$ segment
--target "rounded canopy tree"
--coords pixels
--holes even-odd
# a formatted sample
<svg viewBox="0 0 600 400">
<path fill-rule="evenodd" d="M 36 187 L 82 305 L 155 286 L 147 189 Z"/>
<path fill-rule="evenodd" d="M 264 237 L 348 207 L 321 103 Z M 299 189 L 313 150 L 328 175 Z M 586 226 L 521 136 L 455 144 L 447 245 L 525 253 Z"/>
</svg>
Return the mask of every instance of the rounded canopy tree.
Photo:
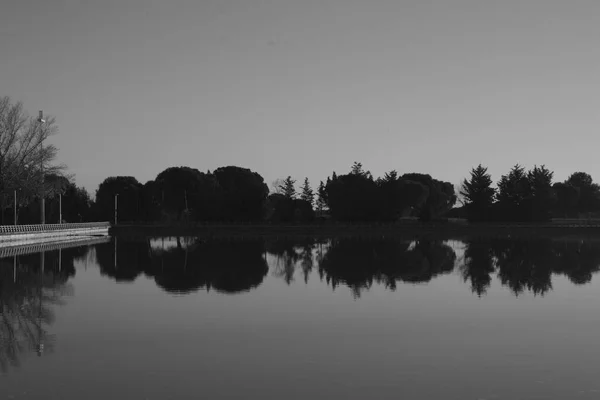
<svg viewBox="0 0 600 400">
<path fill-rule="evenodd" d="M 194 220 L 210 220 L 215 218 L 219 214 L 220 200 L 220 189 L 218 183 L 213 174 L 205 174 L 196 169 L 187 167 L 171 167 L 159 173 L 154 182 L 153 189 L 158 202 L 161 206 L 162 211 L 176 220 L 181 220 L 186 214 Z"/>
<path fill-rule="evenodd" d="M 269 193 L 269 189 L 261 175 L 248 169 L 234 166 L 228 166 L 216 169 L 213 173 L 221 189 L 221 219 L 228 221 L 257 221 L 262 220 L 265 201 Z"/>
<path fill-rule="evenodd" d="M 118 195 L 118 217 L 119 221 L 137 221 L 141 215 L 140 210 L 140 196 L 142 192 L 143 185 L 138 182 L 134 177 L 128 176 L 107 177 L 100 185 L 96 192 L 96 217 L 103 220 L 112 220 L 114 217 L 114 201 L 115 195 Z"/>
</svg>

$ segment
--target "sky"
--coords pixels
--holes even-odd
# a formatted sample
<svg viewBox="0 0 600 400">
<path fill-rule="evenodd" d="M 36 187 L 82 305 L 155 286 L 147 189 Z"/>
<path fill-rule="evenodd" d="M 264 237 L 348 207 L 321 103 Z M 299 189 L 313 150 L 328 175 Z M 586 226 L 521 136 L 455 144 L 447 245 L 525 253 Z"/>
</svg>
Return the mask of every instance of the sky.
<svg viewBox="0 0 600 400">
<path fill-rule="evenodd" d="M 495 182 L 517 162 L 528 168 L 542 163 L 555 172 L 555 180 L 565 180 L 571 172 L 585 171 L 600 181 L 597 132 L 600 125 L 600 2 L 593 0 L 471 0 L 180 0 L 0 0 L 0 94 L 22 102 L 32 116 L 39 110 L 56 117 L 61 132 L 50 140 L 59 148 L 58 161 L 66 164 L 78 183 L 93 193 L 108 176 L 134 176 L 143 184 L 170 166 L 189 166 L 204 171 L 233 164 L 261 173 L 267 184 L 290 175 L 300 183 L 307 176 L 314 187 L 333 172 L 346 174 L 355 160 L 378 177 L 389 171 L 430 173 L 434 178 L 458 184 L 479 162 L 488 167 Z"/>
</svg>

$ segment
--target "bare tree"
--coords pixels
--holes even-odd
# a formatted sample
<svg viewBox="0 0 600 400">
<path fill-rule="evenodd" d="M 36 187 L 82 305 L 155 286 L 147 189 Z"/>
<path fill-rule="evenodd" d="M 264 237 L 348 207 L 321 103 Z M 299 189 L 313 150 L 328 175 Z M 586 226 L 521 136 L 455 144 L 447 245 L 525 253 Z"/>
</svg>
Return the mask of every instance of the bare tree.
<svg viewBox="0 0 600 400">
<path fill-rule="evenodd" d="M 279 194 L 283 194 L 282 185 L 283 187 L 284 181 L 284 180 L 280 178 L 276 179 L 271 183 L 271 193 Z"/>
<path fill-rule="evenodd" d="M 465 198 L 463 193 L 464 191 L 464 180 L 460 182 L 455 184 L 454 183 L 454 188 L 457 198 L 456 204 L 460 204 L 461 207 L 465 205 Z"/>
<path fill-rule="evenodd" d="M 29 116 L 21 102 L 12 103 L 10 97 L 0 97 L 0 205 L 3 210 L 12 205 L 13 190 L 19 190 L 20 205 L 24 206 L 42 193 L 46 194 L 47 188 L 46 179 L 42 180 L 42 172 L 44 177 L 53 176 L 65 176 L 66 166 L 54 164 L 58 149 L 46 140 L 51 136 L 58 133 L 58 128 L 54 117 L 46 117 L 44 122 L 40 122 L 37 118 Z"/>
</svg>

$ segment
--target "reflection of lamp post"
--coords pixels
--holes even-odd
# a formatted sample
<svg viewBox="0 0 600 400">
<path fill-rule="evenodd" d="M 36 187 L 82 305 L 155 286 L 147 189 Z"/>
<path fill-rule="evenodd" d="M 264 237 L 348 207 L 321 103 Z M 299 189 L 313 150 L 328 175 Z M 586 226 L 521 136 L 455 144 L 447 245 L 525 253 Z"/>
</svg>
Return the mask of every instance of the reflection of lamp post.
<svg viewBox="0 0 600 400">
<path fill-rule="evenodd" d="M 43 160 L 43 135 L 42 124 L 46 122 L 43 118 L 43 112 L 41 109 L 39 112 L 39 116 L 37 120 L 40 124 L 40 158 L 41 180 L 41 220 L 41 224 L 44 225 L 45 223 L 45 204 L 44 189 L 45 181 L 44 177 Z"/>
<path fill-rule="evenodd" d="M 39 296 L 39 300 L 38 323 L 38 336 L 37 351 L 38 357 L 42 355 L 44 351 L 44 344 L 42 340 L 43 333 L 42 328 L 42 289 L 44 269 L 45 256 L 45 252 L 43 250 L 40 254 L 40 259 L 41 263 L 40 268 L 40 277 Z"/>
</svg>

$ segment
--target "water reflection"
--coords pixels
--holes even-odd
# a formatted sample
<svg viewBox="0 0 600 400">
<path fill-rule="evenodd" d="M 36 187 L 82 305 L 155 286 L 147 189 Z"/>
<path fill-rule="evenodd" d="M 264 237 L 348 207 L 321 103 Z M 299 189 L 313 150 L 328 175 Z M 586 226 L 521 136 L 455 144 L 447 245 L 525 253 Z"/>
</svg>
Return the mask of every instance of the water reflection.
<svg viewBox="0 0 600 400">
<path fill-rule="evenodd" d="M 536 295 L 543 295 L 552 290 L 552 275 L 564 275 L 572 282 L 579 285 L 591 282 L 593 274 L 600 270 L 600 243 L 586 240 L 553 240 L 549 239 L 521 240 L 507 238 L 501 239 L 477 239 L 453 242 L 423 238 L 411 241 L 390 239 L 371 241 L 344 238 L 318 243 L 307 240 L 298 242 L 288 241 L 269 243 L 266 250 L 276 259 L 273 264 L 274 276 L 282 278 L 288 284 L 294 281 L 295 272 L 300 269 L 306 283 L 311 270 L 316 265 L 320 278 L 324 280 L 334 289 L 341 284 L 349 287 L 355 297 L 359 297 L 362 291 L 370 289 L 374 283 L 393 291 L 399 283 L 426 283 L 440 275 L 458 272 L 470 286 L 472 292 L 479 296 L 485 295 L 495 278 L 516 296 L 526 292 Z M 458 258 L 454 247 L 460 248 L 462 254 Z"/>
<path fill-rule="evenodd" d="M 306 237 L 304 238 L 292 239 L 288 238 L 284 239 L 271 239 L 265 241 L 265 250 L 276 259 L 273 266 L 273 275 L 283 279 L 289 286 L 294 280 L 294 275 L 299 263 L 304 282 L 307 283 L 316 261 L 318 265 L 323 260 L 324 252 L 328 248 L 329 241 L 327 240 Z"/>
<path fill-rule="evenodd" d="M 319 266 L 319 272 L 333 288 L 342 283 L 350 287 L 356 297 L 360 296 L 361 291 L 370 288 L 374 282 L 381 284 L 390 290 L 395 290 L 398 282 L 419 283 L 428 282 L 437 275 L 451 272 L 454 268 L 456 255 L 452 248 L 440 241 L 423 239 L 415 241 L 382 240 L 372 243 L 367 243 L 350 240 L 334 240 Z"/>
<path fill-rule="evenodd" d="M 496 274 L 502 285 L 507 286 L 516 296 L 525 292 L 530 292 L 536 295 L 543 295 L 552 289 L 552 274 L 564 275 L 573 283 L 579 285 L 588 283 L 592 280 L 592 275 L 600 270 L 600 243 L 590 241 L 574 240 L 553 241 L 549 239 L 528 241 L 523 240 L 498 239 L 489 241 L 477 240 L 466 242 L 464 263 L 460 268 L 465 281 L 470 282 L 472 291 L 479 295 L 485 294 L 489 288 L 492 274 Z"/>
<path fill-rule="evenodd" d="M 203 289 L 232 294 L 247 291 L 259 286 L 268 272 L 268 267 L 264 257 L 264 244 L 260 239 L 240 242 L 226 241 L 203 241 L 193 238 L 183 238 L 148 238 L 133 240 L 121 240 L 117 238 L 110 244 L 98 245 L 96 251 L 98 264 L 102 274 L 119 281 L 132 281 L 142 274 L 153 278 L 158 286 L 168 292 L 184 294 Z"/>
<path fill-rule="evenodd" d="M 420 284 L 429 282 L 441 275 L 453 273 L 459 274 L 477 296 L 485 296 L 495 279 L 517 296 L 526 292 L 541 296 L 552 290 L 552 275 L 563 275 L 576 285 L 588 283 L 600 268 L 600 243 L 586 240 L 553 240 L 549 239 L 521 240 L 506 238 L 451 241 L 423 237 L 415 240 L 385 239 L 373 240 L 343 238 L 323 240 L 314 238 L 235 240 L 209 240 L 190 237 L 114 239 L 113 242 L 96 246 L 97 259 L 102 274 L 121 282 L 132 282 L 141 275 L 153 278 L 157 285 L 169 293 L 189 293 L 202 289 L 232 294 L 248 291 L 260 286 L 270 269 L 272 275 L 288 284 L 307 284 L 312 274 L 325 282 L 334 290 L 341 285 L 348 287 L 356 298 L 375 284 L 393 292 L 400 284 Z"/>
<path fill-rule="evenodd" d="M 21 356 L 35 352 L 39 356 L 54 350 L 55 337 L 47 331 L 55 320 L 54 307 L 63 304 L 63 297 L 72 294 L 73 288 L 67 281 L 75 274 L 74 261 L 85 256 L 88 250 L 85 246 L 76 248 L 62 249 L 0 259 L 0 371 L 7 372 L 10 367 L 19 367 Z"/>
</svg>

